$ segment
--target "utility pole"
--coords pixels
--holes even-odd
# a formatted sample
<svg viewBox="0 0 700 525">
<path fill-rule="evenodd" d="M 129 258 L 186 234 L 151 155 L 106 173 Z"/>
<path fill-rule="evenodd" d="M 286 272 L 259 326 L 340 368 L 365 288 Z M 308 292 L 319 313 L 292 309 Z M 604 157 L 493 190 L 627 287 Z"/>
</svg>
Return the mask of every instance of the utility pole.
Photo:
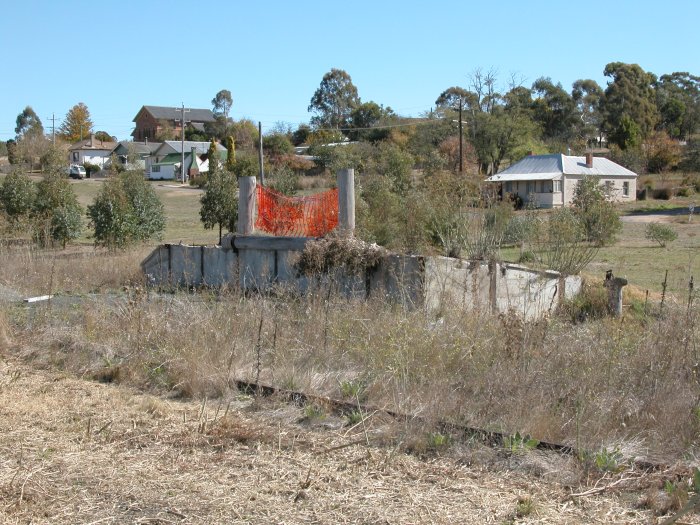
<svg viewBox="0 0 700 525">
<path fill-rule="evenodd" d="M 184 184 L 186 180 L 185 165 L 184 161 L 185 157 L 184 145 L 185 131 L 185 125 L 191 121 L 185 119 L 185 113 L 190 112 L 190 109 L 185 109 L 183 102 L 181 108 L 175 108 L 180 109 L 181 113 L 181 119 L 175 119 L 175 122 L 181 122 L 181 183 Z"/>
<path fill-rule="evenodd" d="M 52 120 L 52 143 L 55 147 L 55 113 L 52 113 L 51 122 Z"/>
<path fill-rule="evenodd" d="M 462 121 L 462 113 L 463 109 L 462 104 L 460 101 L 459 110 L 459 118 L 458 122 L 459 130 L 459 172 L 462 173 L 463 171 L 463 126 L 466 122 Z"/>
<path fill-rule="evenodd" d="M 260 120 L 258 124 L 259 136 L 259 156 L 260 176 L 261 186 L 265 186 L 264 166 L 263 159 L 263 140 L 261 124 Z"/>
<path fill-rule="evenodd" d="M 462 125 L 463 127 L 462 114 L 462 102 L 460 97 L 459 112 L 459 170 L 460 174 L 463 173 L 463 130 Z"/>
</svg>

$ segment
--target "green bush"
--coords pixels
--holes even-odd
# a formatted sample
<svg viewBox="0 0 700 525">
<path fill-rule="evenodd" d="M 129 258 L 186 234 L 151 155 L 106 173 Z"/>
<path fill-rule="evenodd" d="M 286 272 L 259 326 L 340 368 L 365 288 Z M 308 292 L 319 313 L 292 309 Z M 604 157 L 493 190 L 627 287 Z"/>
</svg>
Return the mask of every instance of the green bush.
<svg viewBox="0 0 700 525">
<path fill-rule="evenodd" d="M 12 172 L 4 179 L 0 189 L 0 205 L 10 221 L 15 224 L 28 217 L 33 207 L 36 196 L 36 185 L 26 174 L 18 172 Z"/>
<path fill-rule="evenodd" d="M 645 230 L 645 237 L 649 240 L 658 243 L 661 247 L 665 247 L 669 243 L 677 239 L 678 236 L 676 232 L 669 226 L 658 223 L 649 223 Z"/>
<path fill-rule="evenodd" d="M 576 186 L 572 203 L 573 209 L 582 222 L 587 240 L 599 246 L 609 245 L 614 243 L 616 236 L 622 229 L 622 224 L 613 203 L 608 200 L 609 196 L 605 194 L 604 188 L 600 186 L 598 180 L 593 177 L 584 177 Z"/>
<path fill-rule="evenodd" d="M 291 169 L 285 166 L 278 166 L 270 175 L 270 182 L 269 186 L 274 190 L 288 196 L 294 196 L 299 189 L 300 184 L 299 181 L 299 176 Z"/>
<path fill-rule="evenodd" d="M 54 243 L 59 243 L 64 248 L 66 243 L 79 237 L 82 230 L 82 222 L 81 218 L 83 210 L 78 201 L 72 186 L 62 174 L 56 173 L 45 177 L 37 186 L 37 193 L 33 208 L 34 235 L 37 242 L 42 246 L 48 246 Z"/>
<path fill-rule="evenodd" d="M 145 241 L 154 238 L 159 239 L 165 227 L 165 218 L 163 205 L 152 187 L 139 172 L 126 172 L 108 180 L 103 186 L 92 205 L 88 206 L 88 216 L 94 232 L 95 245 L 107 247 L 112 250 L 122 249 L 133 243 Z"/>
</svg>

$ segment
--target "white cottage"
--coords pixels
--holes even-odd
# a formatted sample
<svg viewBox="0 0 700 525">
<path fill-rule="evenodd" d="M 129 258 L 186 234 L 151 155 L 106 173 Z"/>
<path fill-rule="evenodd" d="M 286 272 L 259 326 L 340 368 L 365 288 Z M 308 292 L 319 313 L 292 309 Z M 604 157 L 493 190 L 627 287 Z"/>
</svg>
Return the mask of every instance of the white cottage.
<svg viewBox="0 0 700 525">
<path fill-rule="evenodd" d="M 104 141 L 97 139 L 91 134 L 89 139 L 80 141 L 70 146 L 69 151 L 69 160 L 70 164 L 81 164 L 88 163 L 99 166 L 101 169 L 109 159 L 112 152 L 117 145 L 115 142 L 108 141 Z"/>
<path fill-rule="evenodd" d="M 538 207 L 548 208 L 569 205 L 573 199 L 575 187 L 584 176 L 591 176 L 600 180 L 600 184 L 606 186 L 607 192 L 615 202 L 636 201 L 636 192 L 637 174 L 604 157 L 594 157 L 589 153 L 584 156 L 570 156 L 561 154 L 539 155 L 530 155 L 500 172 L 488 178 L 487 182 L 497 183 L 501 185 L 501 193 L 504 197 L 508 194 L 521 198 L 524 203 L 531 203 Z"/>
</svg>

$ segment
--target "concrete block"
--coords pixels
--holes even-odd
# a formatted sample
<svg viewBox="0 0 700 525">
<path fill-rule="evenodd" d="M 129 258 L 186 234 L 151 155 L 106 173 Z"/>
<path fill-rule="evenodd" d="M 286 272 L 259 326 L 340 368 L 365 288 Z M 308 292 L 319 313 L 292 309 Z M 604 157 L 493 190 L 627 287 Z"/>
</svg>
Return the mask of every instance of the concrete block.
<svg viewBox="0 0 700 525">
<path fill-rule="evenodd" d="M 425 258 L 420 256 L 388 255 L 382 259 L 378 266 L 370 272 L 369 296 L 375 296 L 380 295 L 391 301 L 395 301 L 409 308 L 421 307 L 424 303 L 424 295 L 423 288 L 425 272 Z"/>
<path fill-rule="evenodd" d="M 148 255 L 141 264 L 141 268 L 149 285 L 164 286 L 170 284 L 170 271 L 169 250 L 167 246 L 159 246 Z"/>
<path fill-rule="evenodd" d="M 198 286 L 202 284 L 202 269 L 203 247 L 197 246 L 175 245 L 168 245 L 170 252 L 170 276 L 172 284 L 178 286 Z"/>
<path fill-rule="evenodd" d="M 259 290 L 261 291 L 269 289 L 271 285 L 277 281 L 276 256 L 276 252 L 272 250 L 245 249 L 238 252 L 239 268 L 238 282 L 242 290 Z"/>
<path fill-rule="evenodd" d="M 215 287 L 219 288 L 224 286 L 237 287 L 238 283 L 238 256 L 235 251 L 217 246 L 203 247 L 202 270 L 202 284 L 206 286 Z"/>
</svg>

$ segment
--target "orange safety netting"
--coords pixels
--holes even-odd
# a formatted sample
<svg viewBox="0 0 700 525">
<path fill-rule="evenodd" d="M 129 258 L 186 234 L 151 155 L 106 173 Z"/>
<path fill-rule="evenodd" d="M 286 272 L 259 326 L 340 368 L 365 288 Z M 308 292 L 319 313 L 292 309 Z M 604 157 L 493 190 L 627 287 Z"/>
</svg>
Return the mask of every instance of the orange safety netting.
<svg viewBox="0 0 700 525">
<path fill-rule="evenodd" d="M 257 186 L 256 190 L 257 204 L 257 211 L 256 228 L 278 236 L 300 236 L 319 237 L 333 230 L 338 225 L 338 190 L 334 189 L 315 195 L 304 197 L 288 197 L 267 187 Z"/>
</svg>

